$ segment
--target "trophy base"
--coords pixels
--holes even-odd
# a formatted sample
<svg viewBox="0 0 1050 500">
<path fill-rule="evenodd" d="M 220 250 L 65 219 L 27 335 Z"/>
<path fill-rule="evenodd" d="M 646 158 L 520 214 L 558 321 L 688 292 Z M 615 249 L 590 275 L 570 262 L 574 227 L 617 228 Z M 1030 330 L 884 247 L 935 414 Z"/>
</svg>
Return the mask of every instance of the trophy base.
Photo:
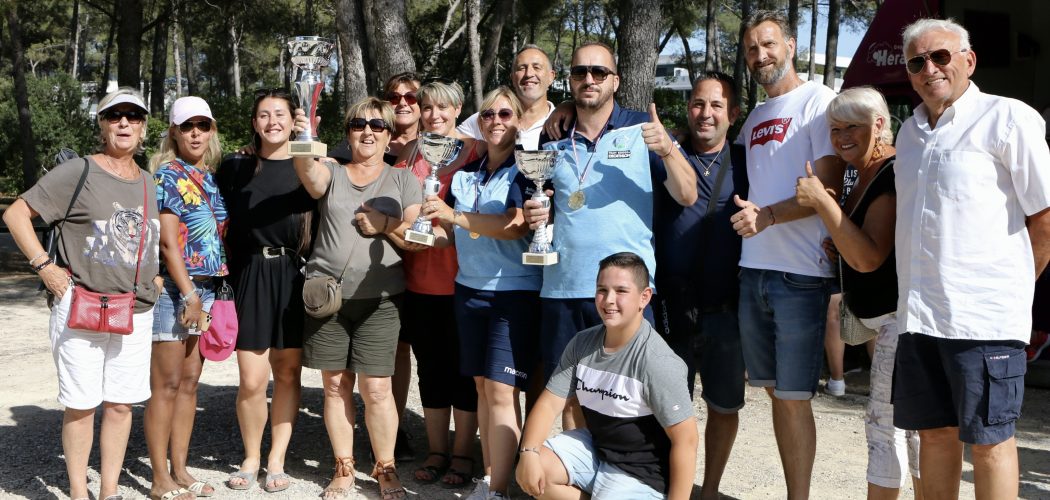
<svg viewBox="0 0 1050 500">
<path fill-rule="evenodd" d="M 420 244 L 427 246 L 433 246 L 435 241 L 435 235 L 433 234 L 420 232 L 409 229 L 405 231 L 404 239 L 409 242 Z"/>
<path fill-rule="evenodd" d="M 314 141 L 289 141 L 288 146 L 288 154 L 293 157 L 312 157 L 319 158 L 327 156 L 327 147 L 325 143 Z"/>
<path fill-rule="evenodd" d="M 558 262 L 558 253 L 554 252 L 548 253 L 531 253 L 527 252 L 522 254 L 522 263 L 526 265 L 541 265 L 543 266 L 557 264 Z"/>
</svg>

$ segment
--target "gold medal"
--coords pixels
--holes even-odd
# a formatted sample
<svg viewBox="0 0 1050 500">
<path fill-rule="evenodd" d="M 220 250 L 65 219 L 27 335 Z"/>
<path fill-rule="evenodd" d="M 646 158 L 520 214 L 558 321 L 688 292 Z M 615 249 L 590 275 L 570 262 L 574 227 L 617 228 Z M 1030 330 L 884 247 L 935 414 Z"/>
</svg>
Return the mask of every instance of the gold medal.
<svg viewBox="0 0 1050 500">
<path fill-rule="evenodd" d="M 469 233 L 470 238 L 473 239 L 478 239 L 480 236 L 480 234 L 472 231 L 472 232 Z"/>
<path fill-rule="evenodd" d="M 577 210 L 583 207 L 585 203 L 585 196 L 582 190 L 577 190 L 570 195 L 568 203 L 569 207 L 574 210 Z"/>
</svg>

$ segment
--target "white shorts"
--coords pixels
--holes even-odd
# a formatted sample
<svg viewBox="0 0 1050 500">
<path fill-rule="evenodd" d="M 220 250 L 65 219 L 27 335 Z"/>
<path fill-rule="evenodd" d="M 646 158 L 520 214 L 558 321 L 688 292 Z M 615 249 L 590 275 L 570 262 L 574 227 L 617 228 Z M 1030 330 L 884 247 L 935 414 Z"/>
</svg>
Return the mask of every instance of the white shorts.
<svg viewBox="0 0 1050 500">
<path fill-rule="evenodd" d="M 153 317 L 153 309 L 133 315 L 133 332 L 129 335 L 111 334 L 72 329 L 66 325 L 72 294 L 71 286 L 52 309 L 49 329 L 52 351 L 58 375 L 59 385 L 58 403 L 72 409 L 93 409 L 104 401 L 114 403 L 129 404 L 142 402 L 150 398 L 150 370 Z"/>
</svg>

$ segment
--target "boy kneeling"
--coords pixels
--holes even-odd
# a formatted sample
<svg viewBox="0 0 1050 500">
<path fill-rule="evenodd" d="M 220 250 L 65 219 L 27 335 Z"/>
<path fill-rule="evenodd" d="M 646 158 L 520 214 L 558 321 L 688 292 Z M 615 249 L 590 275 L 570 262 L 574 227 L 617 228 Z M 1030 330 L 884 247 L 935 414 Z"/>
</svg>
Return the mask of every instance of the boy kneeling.
<svg viewBox="0 0 1050 500">
<path fill-rule="evenodd" d="M 645 261 L 631 252 L 613 254 L 600 262 L 594 303 L 604 324 L 578 333 L 565 349 L 559 365 L 526 420 L 516 480 L 527 494 L 542 499 L 579 499 L 583 491 L 595 499 L 689 499 L 695 472 L 698 437 L 691 399 L 685 383 L 686 367 L 642 315 L 652 296 Z M 561 414 L 567 398 L 574 395 L 578 398 L 588 428 L 571 430 L 546 440 L 556 417 Z"/>
</svg>

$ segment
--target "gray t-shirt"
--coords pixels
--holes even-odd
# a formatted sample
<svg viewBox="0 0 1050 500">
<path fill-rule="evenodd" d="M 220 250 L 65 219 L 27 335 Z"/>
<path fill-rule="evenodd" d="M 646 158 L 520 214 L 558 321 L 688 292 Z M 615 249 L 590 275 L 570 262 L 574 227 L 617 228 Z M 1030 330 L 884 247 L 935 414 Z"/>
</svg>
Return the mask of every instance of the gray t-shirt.
<svg viewBox="0 0 1050 500">
<path fill-rule="evenodd" d="M 367 186 L 356 186 L 351 182 L 343 166 L 325 166 L 331 171 L 331 181 L 325 194 L 318 201 L 320 221 L 313 252 L 307 266 L 307 277 L 325 275 L 337 277 L 350 257 L 342 285 L 342 299 L 362 299 L 392 296 L 403 292 L 405 288 L 402 260 L 399 249 L 386 237 L 381 235 L 364 236 L 353 219 L 364 201 L 374 209 L 394 218 L 402 219 L 404 207 L 420 204 L 422 196 L 419 182 L 409 170 L 384 165 L 385 171 Z"/>
<path fill-rule="evenodd" d="M 126 180 L 107 172 L 89 157 L 89 171 L 86 181 L 65 222 L 60 224 L 59 256 L 69 267 L 76 282 L 90 290 L 103 293 L 120 293 L 132 291 L 135 274 L 137 254 L 143 222 L 143 182 L 147 182 L 145 195 L 149 220 L 139 271 L 136 312 L 147 312 L 156 301 L 158 291 L 152 282 L 159 268 L 159 224 L 155 186 L 150 175 L 144 170 L 140 179 Z M 84 159 L 74 159 L 57 166 L 20 197 L 49 224 L 63 218 L 83 170 Z"/>
<path fill-rule="evenodd" d="M 559 365 L 546 386 L 549 391 L 563 398 L 575 395 L 578 399 L 600 461 L 611 463 L 660 492 L 666 492 L 670 473 L 670 440 L 664 429 L 681 422 L 693 415 L 693 407 L 686 383 L 686 365 L 644 319 L 636 334 L 626 346 L 614 353 L 606 353 L 603 347 L 606 331 L 603 325 L 583 330 L 572 339 L 564 351 Z"/>
</svg>

